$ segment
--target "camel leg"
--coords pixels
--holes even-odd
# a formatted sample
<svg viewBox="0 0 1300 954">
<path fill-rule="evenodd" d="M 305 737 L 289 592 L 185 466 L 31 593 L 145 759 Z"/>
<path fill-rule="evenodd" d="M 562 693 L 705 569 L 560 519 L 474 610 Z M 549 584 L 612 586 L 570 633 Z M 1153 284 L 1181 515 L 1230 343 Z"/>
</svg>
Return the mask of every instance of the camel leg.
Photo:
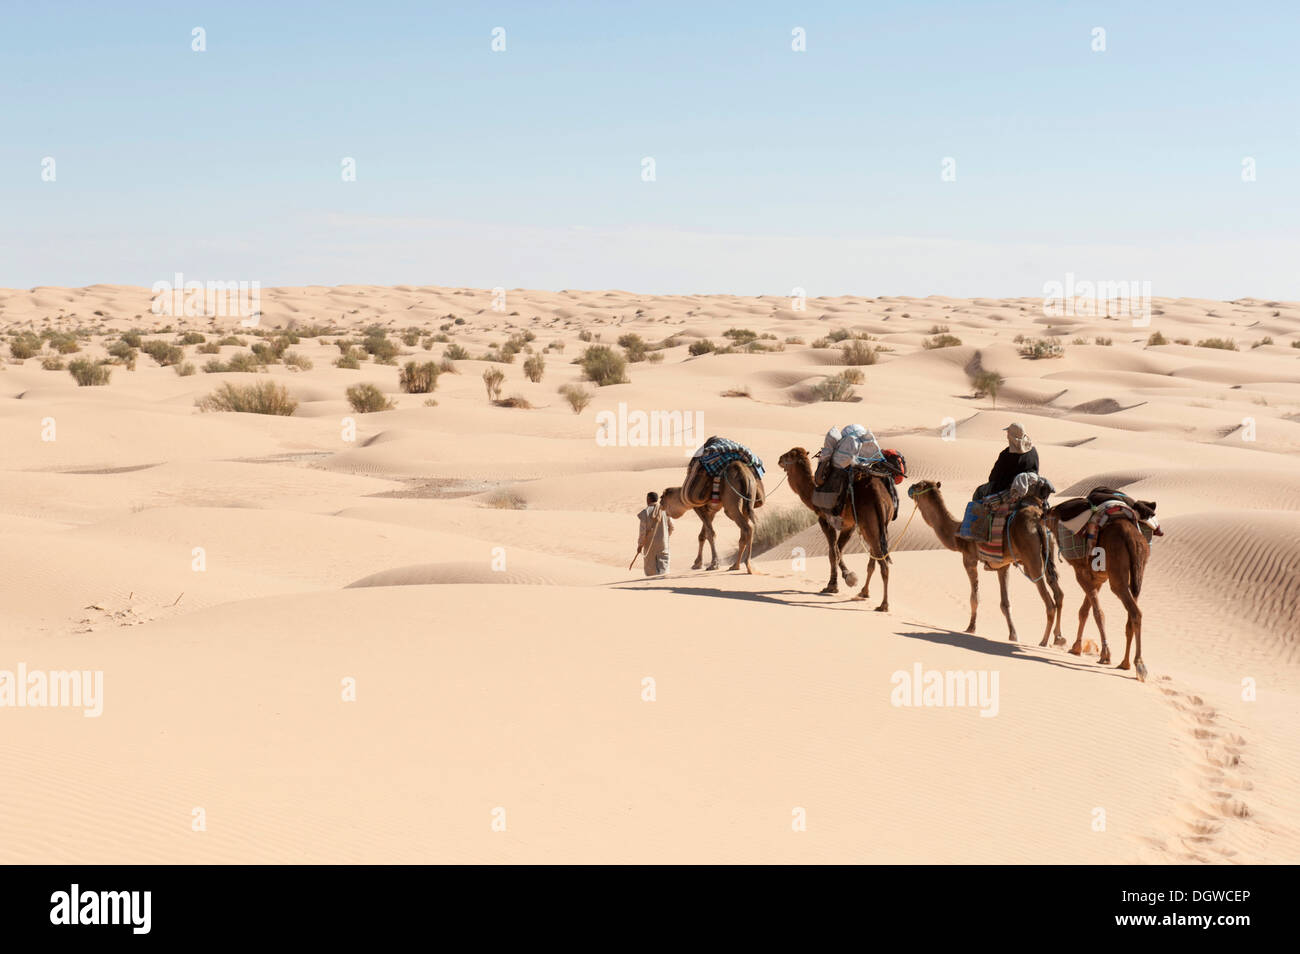
<svg viewBox="0 0 1300 954">
<path fill-rule="evenodd" d="M 702 568 L 703 564 L 703 553 L 705 542 L 707 538 L 707 524 L 702 521 L 701 528 L 698 537 L 698 542 L 697 557 L 692 565 L 691 569 L 698 570 Z"/>
<path fill-rule="evenodd" d="M 1054 631 L 1053 647 L 1062 647 L 1066 645 L 1066 641 L 1061 632 L 1061 622 L 1064 606 L 1064 594 L 1058 580 L 1053 576 L 1048 579 L 1048 583 L 1052 591 L 1053 598 L 1055 602 Z"/>
<path fill-rule="evenodd" d="M 835 532 L 826 519 L 819 514 L 818 521 L 827 543 L 830 566 L 830 577 L 827 584 L 820 593 L 824 595 L 835 594 L 839 592 L 837 569 L 837 563 L 843 569 L 843 561 L 842 552 L 837 542 Z M 845 578 L 847 583 L 849 575 L 847 569 L 843 570 Z"/>
<path fill-rule="evenodd" d="M 1140 652 L 1140 635 L 1141 613 L 1136 600 L 1129 591 L 1127 583 L 1128 578 L 1127 573 L 1122 577 L 1112 571 L 1109 576 L 1111 588 L 1124 606 L 1127 613 L 1125 632 L 1126 638 L 1125 656 L 1122 661 L 1116 668 L 1126 670 L 1130 668 L 1130 651 L 1136 638 L 1138 642 L 1137 662 L 1139 680 L 1145 681 L 1146 667 L 1141 661 Z"/>
<path fill-rule="evenodd" d="M 979 600 L 978 591 L 979 587 L 978 578 L 978 560 L 973 560 L 964 564 L 970 583 L 970 619 L 965 633 L 974 635 L 976 628 L 976 620 Z"/>
<path fill-rule="evenodd" d="M 703 526 L 701 532 L 704 538 L 708 543 L 710 549 L 711 559 L 705 570 L 717 570 L 719 563 L 716 546 L 716 534 L 713 524 L 714 512 L 706 506 L 700 506 L 696 511 L 702 522 Z M 702 560 L 702 545 L 699 556 Z"/>
<path fill-rule="evenodd" d="M 881 604 L 876 607 L 876 612 L 888 612 L 889 608 L 888 595 L 889 565 L 888 561 L 880 561 L 880 569 L 882 580 L 883 590 L 884 590 Z M 872 560 L 873 563 L 878 561 Z"/>
<path fill-rule="evenodd" d="M 851 527 L 840 532 L 839 536 L 836 542 L 836 549 L 838 556 L 839 569 L 846 584 L 851 587 L 856 586 L 857 576 L 845 565 L 844 556 L 845 548 L 851 538 L 853 531 Z"/>
<path fill-rule="evenodd" d="M 1008 565 L 1004 565 L 997 570 L 1000 589 L 1000 605 L 1009 629 L 1009 641 L 1018 642 L 1010 611 L 1010 606 L 1008 590 Z"/>
<path fill-rule="evenodd" d="M 1101 642 L 1101 647 L 1098 660 L 1099 664 L 1109 664 L 1111 656 L 1104 629 L 1104 614 L 1101 607 L 1099 596 L 1099 584 L 1091 591 L 1091 600 L 1094 619 L 1099 631 Z"/>
<path fill-rule="evenodd" d="M 1037 583 L 1037 588 L 1046 610 L 1046 623 L 1044 633 L 1039 645 L 1041 647 L 1047 647 L 1054 623 L 1059 627 L 1057 620 L 1059 609 L 1059 603 L 1055 600 L 1044 579 L 1040 578 Z M 1058 632 L 1058 643 L 1064 643 Z"/>
</svg>

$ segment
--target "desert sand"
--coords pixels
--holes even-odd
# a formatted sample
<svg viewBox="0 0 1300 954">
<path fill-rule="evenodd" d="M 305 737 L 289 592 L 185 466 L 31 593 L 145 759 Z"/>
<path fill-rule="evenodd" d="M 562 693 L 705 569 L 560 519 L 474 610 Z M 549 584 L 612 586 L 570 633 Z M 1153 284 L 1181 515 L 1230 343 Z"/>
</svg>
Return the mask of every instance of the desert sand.
<svg viewBox="0 0 1300 954">
<path fill-rule="evenodd" d="M 80 387 L 51 351 L 0 365 L 0 572 L 5 584 L 0 670 L 102 670 L 102 715 L 71 708 L 0 708 L 0 860 L 8 862 L 792 862 L 1297 863 L 1300 854 L 1300 332 L 1300 302 L 1156 300 L 1149 328 L 1119 316 L 1045 317 L 1041 299 L 813 298 L 799 311 L 788 298 L 511 290 L 499 311 L 489 290 L 409 287 L 263 288 L 261 322 L 153 315 L 148 288 L 105 286 L 0 291 L 0 331 L 79 332 L 77 357 L 96 359 L 131 328 L 161 340 L 328 328 L 291 346 L 312 368 L 205 374 L 202 365 L 249 349 L 183 350 L 199 371 L 183 377 L 144 354 L 100 387 Z M 698 520 L 679 521 L 667 578 L 627 571 L 645 492 L 680 483 L 691 448 L 598 443 L 596 415 L 628 408 L 701 413 L 704 431 L 748 444 L 767 464 L 765 516 L 799 507 L 776 462 L 792 446 L 816 449 L 828 427 L 859 421 L 907 457 L 910 479 L 939 479 L 954 511 L 985 479 L 1011 420 L 1026 426 L 1062 499 L 1103 483 L 1158 502 L 1164 536 L 1154 540 L 1141 599 L 1148 680 L 1037 644 L 1044 611 L 1030 582 L 1013 572 L 1010 600 L 1022 643 L 1008 643 L 994 575 L 984 572 L 978 634 L 965 636 L 967 584 L 959 556 L 943 549 L 903 496 L 894 534 L 890 613 L 842 592 L 824 597 L 825 544 L 814 526 L 761 553 L 755 574 L 691 570 Z M 894 672 L 928 670 L 998 672 L 998 710 L 891 705 Z M 556 388 L 580 380 L 581 333 L 609 345 L 633 332 L 658 349 L 575 415 Z M 195 403 L 222 383 L 281 382 L 300 404 L 292 417 L 201 411 Z M 813 342 L 841 332 L 868 334 L 885 349 L 846 402 L 817 401 L 815 385 L 844 369 L 839 345 Z M 394 364 L 336 368 L 337 340 L 375 326 L 419 333 Z M 438 378 L 434 404 L 397 386 L 403 363 L 438 359 L 452 342 L 474 355 Z M 479 355 L 523 331 L 547 361 L 542 382 Z M 751 329 L 765 350 L 691 356 L 695 340 L 726 344 L 728 329 Z M 394 410 L 354 414 L 344 389 L 370 381 L 397 402 Z M 491 366 L 532 409 L 491 405 L 480 375 Z M 1062 565 L 1063 631 L 1073 640 L 1081 591 Z M 1030 361 L 1014 339 L 1059 335 L 1063 356 Z M 1006 379 L 996 398 L 976 395 L 967 372 L 974 361 Z M 1109 641 L 1120 659 L 1125 616 L 1103 588 Z M 735 525 L 717 521 L 724 569 L 736 549 Z M 939 325 L 962 343 L 925 349 Z M 1207 338 L 1233 339 L 1238 351 L 1195 346 Z M 847 561 L 861 575 L 867 559 L 856 544 Z"/>
</svg>

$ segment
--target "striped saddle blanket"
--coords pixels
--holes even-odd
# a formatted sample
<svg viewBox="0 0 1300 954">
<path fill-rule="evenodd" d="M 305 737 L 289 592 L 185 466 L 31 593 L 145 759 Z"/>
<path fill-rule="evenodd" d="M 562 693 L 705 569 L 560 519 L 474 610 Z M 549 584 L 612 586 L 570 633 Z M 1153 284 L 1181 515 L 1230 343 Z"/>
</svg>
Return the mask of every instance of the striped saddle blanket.
<svg viewBox="0 0 1300 954">
<path fill-rule="evenodd" d="M 711 436 L 693 456 L 710 476 L 718 477 L 729 464 L 735 461 L 739 461 L 753 467 L 760 480 L 764 474 L 764 467 L 761 459 L 745 446 L 729 439 Z"/>
</svg>

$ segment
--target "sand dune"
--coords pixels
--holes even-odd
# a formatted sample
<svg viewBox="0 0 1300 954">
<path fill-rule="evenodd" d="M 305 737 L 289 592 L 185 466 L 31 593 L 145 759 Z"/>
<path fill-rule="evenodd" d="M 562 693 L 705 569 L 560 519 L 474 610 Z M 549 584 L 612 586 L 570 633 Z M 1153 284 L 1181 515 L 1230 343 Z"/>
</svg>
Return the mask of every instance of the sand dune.
<svg viewBox="0 0 1300 954">
<path fill-rule="evenodd" d="M 628 291 L 508 291 L 502 312 L 488 290 L 413 286 L 262 289 L 260 323 L 153 314 L 147 288 L 0 290 L 0 327 L 7 345 L 37 338 L 38 354 L 0 364 L 1 575 L 9 582 L 0 668 L 103 670 L 103 715 L 69 709 L 1 708 L 0 859 L 37 862 L 252 861 L 791 861 L 1156 863 L 1297 862 L 1300 852 L 1294 793 L 1300 782 L 1300 646 L 1300 304 L 1157 299 L 1149 327 L 1103 316 L 1047 317 L 1038 299 L 816 298 L 639 295 Z M 776 462 L 792 446 L 817 449 L 828 426 L 861 421 L 908 458 L 909 479 L 937 479 L 955 516 L 987 473 L 1013 419 L 1028 428 L 1062 497 L 1105 484 L 1157 502 L 1166 536 L 1155 539 L 1141 597 L 1147 681 L 1037 643 L 1044 612 L 1032 583 L 1013 570 L 1008 589 L 1021 644 L 1008 643 L 994 574 L 982 572 L 979 628 L 966 636 L 967 576 L 904 495 L 892 533 L 889 613 L 849 589 L 821 597 L 829 566 L 820 530 L 796 528 L 755 560 L 759 575 L 689 570 L 701 523 L 692 513 L 677 522 L 667 578 L 627 570 L 645 492 L 679 484 L 691 449 L 712 433 L 743 441 L 766 462 L 767 518 L 805 512 Z M 895 676 L 915 669 L 999 678 L 995 717 L 977 707 L 897 705 Z M 101 387 L 79 387 L 60 361 L 104 359 L 128 331 L 183 348 L 186 376 L 142 352 Z M 299 404 L 293 416 L 199 412 L 194 403 L 224 384 L 280 383 Z M 590 345 L 612 346 L 631 333 L 650 347 L 621 383 L 595 388 L 573 361 Z M 699 426 L 679 441 L 637 440 L 599 420 L 674 411 Z M 845 369 L 841 345 L 855 334 L 878 351 L 846 401 L 821 401 L 816 388 Z M 276 361 L 255 372 L 204 371 L 292 330 L 300 370 Z M 452 345 L 465 349 L 431 394 L 404 393 L 398 379 L 406 362 L 439 361 Z M 375 325 L 397 344 L 395 362 L 333 363 Z M 493 368 L 532 409 L 489 404 L 482 374 Z M 373 383 L 395 406 L 368 414 L 353 410 L 345 389 Z M 1064 633 L 1073 639 L 1080 591 L 1063 565 Z M 1107 638 L 1123 652 L 1124 613 L 1104 590 Z M 715 521 L 724 567 L 735 552 L 737 529 L 724 515 Z M 1064 353 L 1034 360 L 1021 349 L 1051 333 Z M 574 414 L 558 388 L 583 385 L 591 404 Z M 971 373 L 1002 374 L 997 396 L 976 392 Z M 868 560 L 855 540 L 846 561 L 863 578 Z M 524 359 L 544 357 L 542 381 L 525 378 Z M 524 350 L 500 360 L 513 335 Z M 1229 338 L 1238 350 L 1196 346 Z"/>
</svg>

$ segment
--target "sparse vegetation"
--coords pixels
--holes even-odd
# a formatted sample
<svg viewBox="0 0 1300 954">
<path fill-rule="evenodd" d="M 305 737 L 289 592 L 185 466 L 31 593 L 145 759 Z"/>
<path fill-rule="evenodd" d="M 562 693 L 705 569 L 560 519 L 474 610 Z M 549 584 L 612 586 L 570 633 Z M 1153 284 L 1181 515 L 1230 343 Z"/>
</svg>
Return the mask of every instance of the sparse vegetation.
<svg viewBox="0 0 1300 954">
<path fill-rule="evenodd" d="M 484 382 L 489 402 L 494 402 L 500 399 L 501 391 L 505 376 L 501 370 L 496 368 L 489 368 L 483 372 L 482 379 Z"/>
<path fill-rule="evenodd" d="M 79 387 L 92 386 L 103 386 L 109 384 L 112 368 L 107 364 L 95 362 L 85 358 L 72 360 L 67 367 Z"/>
<path fill-rule="evenodd" d="M 716 351 L 715 345 L 708 339 L 700 339 L 691 343 L 688 348 L 688 353 L 693 356 L 699 356 Z"/>
<path fill-rule="evenodd" d="M 950 334 L 940 333 L 922 342 L 923 349 L 930 350 L 960 346 L 962 343 L 960 339 Z"/>
<path fill-rule="evenodd" d="M 225 382 L 214 392 L 195 402 L 202 412 L 225 412 L 248 413 L 289 416 L 295 412 L 299 402 L 292 399 L 283 385 L 268 380 L 250 384 L 237 385 Z"/>
<path fill-rule="evenodd" d="M 847 365 L 856 366 L 875 365 L 878 360 L 878 349 L 873 347 L 864 339 L 855 338 L 845 342 L 842 347 L 843 363 Z"/>
<path fill-rule="evenodd" d="M 523 497 L 515 491 L 507 490 L 498 490 L 487 496 L 484 500 L 485 506 L 497 509 L 522 510 L 527 508 L 527 504 Z"/>
<path fill-rule="evenodd" d="M 152 357 L 158 365 L 164 367 L 174 365 L 184 360 L 185 354 L 181 347 L 159 339 L 155 339 L 144 343 L 141 347 L 142 351 Z"/>
<path fill-rule="evenodd" d="M 1197 347 L 1223 350 L 1234 351 L 1238 350 L 1236 343 L 1232 339 L 1222 338 L 1210 338 L 1201 340 L 1196 343 Z"/>
<path fill-rule="evenodd" d="M 1023 357 L 1033 360 L 1060 358 L 1064 356 L 1064 348 L 1057 339 L 1050 337 L 1027 340 L 1020 348 L 1018 353 Z"/>
<path fill-rule="evenodd" d="M 575 414 L 581 413 L 590 403 L 591 395 L 587 390 L 576 384 L 570 383 L 562 386 L 558 389 Z"/>
<path fill-rule="evenodd" d="M 436 389 L 439 367 L 433 362 L 418 363 L 414 362 L 408 362 L 399 373 L 399 385 L 402 391 L 408 393 L 430 393 Z"/>
<path fill-rule="evenodd" d="M 396 407 L 396 402 L 390 399 L 375 385 L 371 383 L 362 383 L 347 387 L 345 394 L 354 412 L 359 413 L 369 413 L 389 410 Z"/>
<path fill-rule="evenodd" d="M 805 506 L 793 506 L 780 509 L 765 508 L 759 512 L 759 517 L 752 544 L 752 552 L 756 555 L 766 551 L 815 524 L 817 520 L 816 514 Z"/>
<path fill-rule="evenodd" d="M 445 348 L 443 354 L 443 359 L 452 361 L 459 360 L 469 360 L 470 354 L 461 344 L 452 343 Z"/>
<path fill-rule="evenodd" d="M 826 377 L 814 387 L 814 393 L 818 400 L 826 402 L 845 402 L 850 400 L 856 395 L 851 381 L 843 373 Z"/>
<path fill-rule="evenodd" d="M 533 405 L 525 398 L 519 395 L 513 395 L 503 399 L 494 400 L 492 403 L 496 406 L 505 408 L 526 409 L 532 409 Z"/>
<path fill-rule="evenodd" d="M 545 360 L 541 353 L 532 355 L 526 359 L 523 365 L 523 372 L 530 382 L 539 383 L 543 378 L 545 370 Z"/>
<path fill-rule="evenodd" d="M 605 345 L 592 345 L 587 348 L 576 362 L 581 366 L 585 378 L 602 387 L 616 384 L 627 383 L 625 358 Z"/>
<path fill-rule="evenodd" d="M 179 376 L 190 376 L 196 374 L 196 366 L 191 362 L 182 362 L 172 366 L 175 372 Z"/>
<path fill-rule="evenodd" d="M 987 396 L 991 397 L 995 408 L 998 394 L 1005 381 L 1002 375 L 993 371 L 980 370 L 971 375 L 971 382 L 974 388 L 976 398 Z"/>
<path fill-rule="evenodd" d="M 283 362 L 285 366 L 295 370 L 304 371 L 311 370 L 314 365 L 310 359 L 300 353 L 292 351 L 286 351 L 282 357 Z"/>
</svg>

